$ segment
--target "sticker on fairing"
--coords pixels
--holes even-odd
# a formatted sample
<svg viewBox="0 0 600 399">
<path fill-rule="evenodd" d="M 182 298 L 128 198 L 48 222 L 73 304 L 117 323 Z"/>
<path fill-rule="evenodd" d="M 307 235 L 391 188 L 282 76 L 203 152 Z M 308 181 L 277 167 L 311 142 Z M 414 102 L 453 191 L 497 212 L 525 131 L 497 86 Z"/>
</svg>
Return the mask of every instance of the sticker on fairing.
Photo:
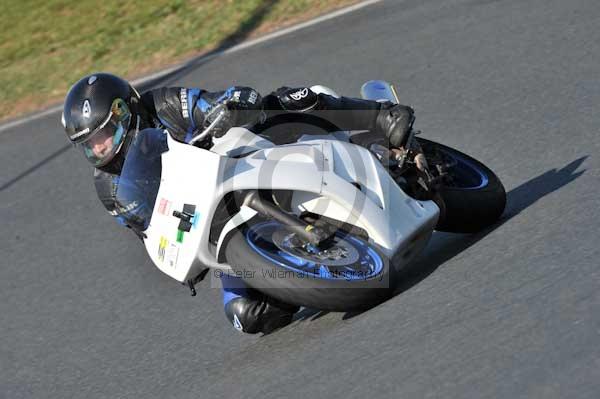
<svg viewBox="0 0 600 399">
<path fill-rule="evenodd" d="M 196 206 L 191 204 L 184 204 L 181 212 L 176 210 L 172 211 L 172 215 L 180 220 L 177 229 L 176 243 L 182 243 L 183 241 L 185 232 L 190 232 L 193 226 L 193 224 L 198 222 L 199 215 L 196 211 Z"/>
<path fill-rule="evenodd" d="M 164 262 L 165 256 L 165 251 L 168 245 L 169 244 L 167 239 L 165 237 L 161 237 L 160 240 L 158 253 L 158 257 L 161 262 Z"/>
<path fill-rule="evenodd" d="M 176 268 L 177 264 L 179 251 L 179 247 L 178 246 L 174 244 L 170 244 L 170 245 L 167 250 L 166 255 L 166 259 L 167 265 L 173 268 Z"/>
<path fill-rule="evenodd" d="M 168 216 L 171 209 L 172 203 L 172 202 L 162 198 L 159 203 L 158 212 L 163 215 Z"/>
<path fill-rule="evenodd" d="M 195 212 L 194 216 L 191 221 L 193 230 L 194 229 L 196 229 L 201 216 L 199 212 Z"/>
</svg>

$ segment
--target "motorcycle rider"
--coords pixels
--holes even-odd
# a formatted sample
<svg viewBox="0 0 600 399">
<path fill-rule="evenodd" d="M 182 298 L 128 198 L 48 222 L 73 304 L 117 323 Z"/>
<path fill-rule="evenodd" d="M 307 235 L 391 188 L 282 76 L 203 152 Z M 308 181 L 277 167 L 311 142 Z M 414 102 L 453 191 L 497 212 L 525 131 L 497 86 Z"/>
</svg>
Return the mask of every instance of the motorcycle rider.
<svg viewBox="0 0 600 399">
<path fill-rule="evenodd" d="M 82 78 L 71 87 L 65 99 L 62 122 L 70 141 L 82 149 L 87 160 L 95 166 L 94 181 L 99 198 L 109 213 L 140 236 L 144 235 L 131 219 L 129 210 L 119 204 L 115 198 L 121 170 L 129 145 L 138 132 L 146 128 L 163 128 L 176 140 L 187 143 L 210 123 L 210 111 L 220 104 L 226 105 L 228 112 L 227 122 L 218 128 L 217 136 L 224 134 L 231 126 L 246 126 L 257 133 L 273 134 L 273 129 L 276 125 L 321 115 L 315 122 L 328 130 L 369 130 L 386 138 L 392 148 L 402 148 L 414 121 L 413 109 L 408 106 L 314 93 L 310 88 L 281 88 L 263 98 L 257 91 L 249 87 L 234 86 L 224 91 L 210 92 L 198 88 L 164 87 L 140 93 L 124 79 L 108 73 L 97 73 Z M 223 300 L 226 316 L 236 329 L 247 333 L 268 332 L 290 323 L 298 307 L 282 303 L 246 286 L 240 278 L 224 275 L 221 279 L 223 290 Z M 194 145 L 209 149 L 213 142 L 209 138 Z"/>
</svg>

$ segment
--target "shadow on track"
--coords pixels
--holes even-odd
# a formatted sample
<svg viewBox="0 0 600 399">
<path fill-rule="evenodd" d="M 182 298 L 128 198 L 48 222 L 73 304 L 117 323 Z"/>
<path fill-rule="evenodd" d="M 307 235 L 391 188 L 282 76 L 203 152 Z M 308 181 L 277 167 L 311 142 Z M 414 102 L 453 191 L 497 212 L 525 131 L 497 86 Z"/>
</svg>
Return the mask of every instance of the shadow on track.
<svg viewBox="0 0 600 399">
<path fill-rule="evenodd" d="M 171 84 L 184 76 L 193 70 L 210 61 L 219 54 L 239 44 L 249 37 L 252 32 L 257 28 L 267 15 L 269 10 L 277 4 L 280 0 L 264 0 L 252 13 L 246 20 L 244 20 L 236 30 L 221 41 L 216 48 L 206 53 L 204 53 L 188 61 L 175 70 L 165 75 L 149 81 L 140 86 L 139 90 L 144 91 L 156 86 L 166 86 Z"/>
<path fill-rule="evenodd" d="M 581 176 L 586 170 L 575 172 L 589 156 L 585 156 L 575 160 L 558 170 L 552 169 L 518 186 L 507 193 L 507 206 L 503 216 L 497 223 L 476 234 L 469 235 L 435 232 L 425 252 L 409 267 L 401 283 L 395 291 L 394 296 L 399 295 L 413 287 L 431 274 L 441 265 L 448 260 L 454 257 L 476 243 L 533 204 L 540 199 L 568 184 Z M 344 314 L 343 319 L 347 320 L 364 312 L 349 312 Z"/>
<path fill-rule="evenodd" d="M 293 320 L 296 321 L 314 321 L 328 314 L 330 312 L 326 311 L 323 311 L 315 309 L 306 308 L 302 308 L 301 310 L 294 315 Z"/>
<path fill-rule="evenodd" d="M 264 19 L 270 9 L 277 4 L 279 0 L 264 0 L 252 13 L 247 19 L 243 21 L 235 31 L 222 40 L 214 50 L 190 60 L 176 70 L 168 74 L 149 81 L 137 87 L 138 91 L 145 91 L 157 86 L 165 86 L 171 84 L 178 79 L 207 62 L 220 53 L 244 41 L 260 24 Z M 38 169 L 67 151 L 72 146 L 70 145 L 63 147 L 0 186 L 0 191 L 7 189 L 23 178 L 34 172 Z"/>
<path fill-rule="evenodd" d="M 32 173 L 54 159 L 60 156 L 66 152 L 66 151 L 72 147 L 72 145 L 68 144 L 48 156 L 36 164 L 34 165 L 0 186 L 0 192 L 8 188 L 23 178 Z"/>
</svg>

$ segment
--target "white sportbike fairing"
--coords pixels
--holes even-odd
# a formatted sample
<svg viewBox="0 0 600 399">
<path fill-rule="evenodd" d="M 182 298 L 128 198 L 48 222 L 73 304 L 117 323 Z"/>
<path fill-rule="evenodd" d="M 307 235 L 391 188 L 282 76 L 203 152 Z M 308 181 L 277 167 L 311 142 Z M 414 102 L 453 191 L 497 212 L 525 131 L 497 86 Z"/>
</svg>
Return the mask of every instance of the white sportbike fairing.
<svg viewBox="0 0 600 399">
<path fill-rule="evenodd" d="M 264 273 L 261 282 L 245 280 L 250 285 L 284 302 L 330 310 L 349 310 L 369 307 L 390 296 L 399 273 L 425 246 L 435 228 L 446 231 L 473 232 L 493 223 L 502 213 L 505 203 L 504 189 L 495 175 L 481 163 L 451 148 L 422 139 L 418 140 L 425 154 L 436 162 L 437 176 L 429 176 L 440 188 L 436 202 L 443 204 L 444 216 L 439 222 L 440 209 L 435 202 L 414 199 L 397 184 L 412 166 L 402 161 L 393 173 L 383 167 L 382 160 L 371 151 L 350 142 L 351 132 L 337 132 L 321 136 L 304 135 L 294 144 L 278 145 L 243 128 L 233 128 L 220 138 L 212 137 L 211 130 L 226 113 L 222 110 L 209 127 L 193 140 L 212 138 L 213 146 L 208 150 L 174 141 L 166 131 L 150 129 L 140 132 L 129 148 L 116 197 L 123 209 L 132 209 L 132 224 L 143 233 L 145 246 L 152 260 L 161 271 L 192 288 L 204 275 L 208 267 L 228 272 L 256 268 Z M 370 100 L 397 101 L 393 87 L 383 81 L 371 81 L 362 86 L 362 97 Z M 266 278 L 264 274 L 279 270 L 300 272 L 295 280 Z M 335 95 L 332 90 L 320 86 L 313 90 Z M 387 282 L 376 281 L 376 275 L 386 276 Z M 445 178 L 449 185 L 438 185 Z"/>
<path fill-rule="evenodd" d="M 233 128 L 209 151 L 177 142 L 166 135 L 169 150 L 161 155 L 162 171 L 160 186 L 144 242 L 150 256 L 160 270 L 181 282 L 193 279 L 206 267 L 232 270 L 222 257 L 223 245 L 228 232 L 255 216 L 257 212 L 245 206 L 231 219 L 220 234 L 216 253 L 210 249 L 209 236 L 213 216 L 226 193 L 258 189 L 294 191 L 292 201 L 294 213 L 311 212 L 356 225 L 367 232 L 370 239 L 380 247 L 385 255 L 391 258 L 399 252 L 418 253 L 418 248 L 426 243 L 437 220 L 439 209 L 432 201 L 417 201 L 405 194 L 371 153 L 362 147 L 334 139 L 307 139 L 295 144 L 277 146 L 243 128 Z M 183 212 L 185 204 L 194 208 L 192 226 L 189 232 L 180 230 L 180 218 L 173 216 L 173 211 Z M 401 264 L 409 262 L 412 257 L 396 257 Z M 227 155 L 238 156 L 245 151 L 252 153 L 233 159 Z"/>
</svg>

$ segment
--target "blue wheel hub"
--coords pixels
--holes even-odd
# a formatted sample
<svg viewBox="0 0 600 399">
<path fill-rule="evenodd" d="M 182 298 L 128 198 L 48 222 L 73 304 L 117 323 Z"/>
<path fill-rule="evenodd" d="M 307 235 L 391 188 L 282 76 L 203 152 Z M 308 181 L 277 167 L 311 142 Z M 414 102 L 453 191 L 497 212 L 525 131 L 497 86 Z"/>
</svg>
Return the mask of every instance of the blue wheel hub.
<svg viewBox="0 0 600 399">
<path fill-rule="evenodd" d="M 354 280 L 371 278 L 379 274 L 383 269 L 383 262 L 381 257 L 369 244 L 358 238 L 341 232 L 336 232 L 335 236 L 330 239 L 325 247 L 320 248 L 310 244 L 302 245 L 297 245 L 298 241 L 294 234 L 287 231 L 284 226 L 274 221 L 266 221 L 253 226 L 246 231 L 245 238 L 250 247 L 257 253 L 271 262 L 306 277 L 312 277 L 324 279 L 335 279 Z"/>
</svg>

